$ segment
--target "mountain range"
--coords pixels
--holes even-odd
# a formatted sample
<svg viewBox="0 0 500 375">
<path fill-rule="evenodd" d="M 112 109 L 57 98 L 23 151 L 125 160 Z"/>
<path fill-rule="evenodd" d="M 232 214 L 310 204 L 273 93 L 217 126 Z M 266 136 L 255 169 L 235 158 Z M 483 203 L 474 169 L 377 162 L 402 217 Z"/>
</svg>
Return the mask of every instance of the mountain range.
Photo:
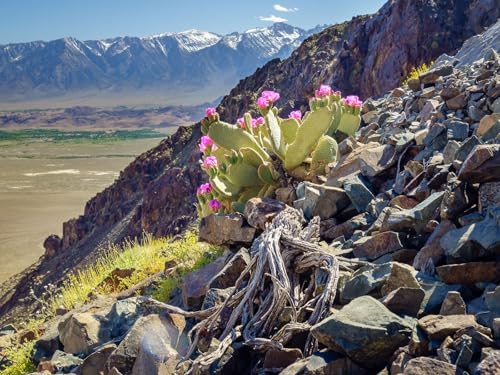
<svg viewBox="0 0 500 375">
<path fill-rule="evenodd" d="M 277 58 L 285 58 L 309 36 L 325 27 L 319 26 L 308 31 L 282 23 L 276 23 L 269 27 L 251 29 L 241 33 L 236 32 L 224 35 L 198 30 L 192 30 L 176 33 L 167 33 L 146 37 L 119 37 L 110 39 L 81 41 L 70 37 L 46 42 L 40 41 L 4 45 L 0 45 L 0 104 L 36 101 L 63 101 L 69 98 L 80 99 L 79 104 L 88 104 L 89 98 L 96 100 L 106 97 L 106 101 L 115 101 L 119 104 L 125 104 L 135 97 L 134 104 L 165 104 L 165 100 L 172 104 L 198 104 L 203 101 L 216 99 L 243 78 L 268 61 Z M 161 103 L 151 102 L 160 99 Z"/>
</svg>

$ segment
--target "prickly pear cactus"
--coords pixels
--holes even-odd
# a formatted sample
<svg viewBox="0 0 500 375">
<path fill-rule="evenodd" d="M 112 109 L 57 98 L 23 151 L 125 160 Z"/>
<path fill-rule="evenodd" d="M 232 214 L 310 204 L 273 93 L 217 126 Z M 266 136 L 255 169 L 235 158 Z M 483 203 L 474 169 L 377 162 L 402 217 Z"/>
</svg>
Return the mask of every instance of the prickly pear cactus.
<svg viewBox="0 0 500 375">
<path fill-rule="evenodd" d="M 264 91 L 256 102 L 262 116 L 254 119 L 248 112 L 233 125 L 221 121 L 219 115 L 214 108 L 207 108 L 205 117 L 200 124 L 203 134 L 199 147 L 203 154 L 201 165 L 209 177 L 209 182 L 201 185 L 197 191 L 199 216 L 202 217 L 214 212 L 231 212 L 243 210 L 245 203 L 251 198 L 272 196 L 277 188 L 284 185 L 288 178 L 302 179 L 324 174 L 327 165 L 336 161 L 338 146 L 333 136 L 337 130 L 349 135 L 354 135 L 360 125 L 360 110 L 362 103 L 357 96 L 349 96 L 342 100 L 340 92 L 335 92 L 328 86 L 322 84 L 310 101 L 310 110 L 303 117 L 301 111 L 293 111 L 284 119 L 278 116 L 279 110 L 273 105 L 280 97 L 278 93 L 271 91 Z"/>
</svg>

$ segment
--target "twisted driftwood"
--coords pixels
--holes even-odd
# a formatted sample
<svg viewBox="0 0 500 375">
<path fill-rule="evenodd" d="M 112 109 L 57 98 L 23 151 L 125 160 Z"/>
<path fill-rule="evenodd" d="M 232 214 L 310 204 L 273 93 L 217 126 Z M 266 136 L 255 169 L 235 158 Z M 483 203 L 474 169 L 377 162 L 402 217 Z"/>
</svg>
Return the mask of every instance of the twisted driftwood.
<svg viewBox="0 0 500 375">
<path fill-rule="evenodd" d="M 307 226 L 303 229 L 304 220 L 302 214 L 293 208 L 287 207 L 267 227 L 260 237 L 255 240 L 251 248 L 251 261 L 235 283 L 234 291 L 222 305 L 206 310 L 195 312 L 186 312 L 181 309 L 147 299 L 147 301 L 172 312 L 200 319 L 190 332 L 192 342 L 183 365 L 189 367 L 187 374 L 197 374 L 205 371 L 220 358 L 233 343 L 238 340 L 258 351 L 284 347 L 294 334 L 301 332 L 309 332 L 311 327 L 329 314 L 335 298 L 340 268 L 351 269 L 353 262 L 343 258 L 337 257 L 319 245 L 319 218 L 312 219 Z M 201 340 L 213 339 L 218 338 L 218 346 L 213 350 L 208 350 L 191 359 Z M 307 356 L 317 349 L 317 343 L 313 336 L 309 333 L 303 352 Z"/>
</svg>

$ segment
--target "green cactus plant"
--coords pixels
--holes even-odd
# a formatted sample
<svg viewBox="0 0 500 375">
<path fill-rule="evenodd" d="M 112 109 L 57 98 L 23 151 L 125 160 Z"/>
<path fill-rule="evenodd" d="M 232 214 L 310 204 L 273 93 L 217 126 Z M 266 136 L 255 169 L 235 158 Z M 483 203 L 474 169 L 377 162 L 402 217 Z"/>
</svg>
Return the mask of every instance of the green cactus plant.
<svg viewBox="0 0 500 375">
<path fill-rule="evenodd" d="M 199 216 L 206 216 L 207 212 L 227 212 L 242 211 L 247 200 L 256 196 L 261 197 L 272 196 L 277 187 L 284 185 L 288 176 L 300 180 L 309 179 L 313 176 L 324 174 L 326 165 L 337 160 L 338 146 L 333 136 L 337 130 L 352 136 L 359 128 L 361 102 L 358 97 L 352 95 L 342 100 L 339 92 L 333 92 L 329 86 L 321 86 L 310 101 L 310 111 L 302 118 L 300 111 L 293 111 L 289 118 L 283 119 L 278 116 L 278 109 L 272 106 L 279 98 L 279 94 L 266 90 L 256 102 L 263 116 L 254 120 L 248 112 L 234 125 L 222 122 L 213 108 L 207 109 L 207 116 L 201 123 L 203 135 L 200 149 L 204 154 L 203 167 L 210 178 L 210 188 L 206 187 L 198 192 L 199 202 Z"/>
</svg>

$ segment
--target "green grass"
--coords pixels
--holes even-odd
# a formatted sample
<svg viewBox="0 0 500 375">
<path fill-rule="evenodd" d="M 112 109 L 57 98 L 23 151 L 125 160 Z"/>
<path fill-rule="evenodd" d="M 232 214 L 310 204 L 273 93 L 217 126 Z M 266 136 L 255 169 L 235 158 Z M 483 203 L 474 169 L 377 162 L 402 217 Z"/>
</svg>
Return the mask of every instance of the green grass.
<svg viewBox="0 0 500 375">
<path fill-rule="evenodd" d="M 433 64 L 434 62 L 432 61 L 428 64 L 424 63 L 421 65 L 412 69 L 408 75 L 402 82 L 403 85 L 407 85 L 410 80 L 418 78 L 419 76 L 420 75 L 428 71 Z"/>
<path fill-rule="evenodd" d="M 96 131 L 66 131 L 55 129 L 24 129 L 22 130 L 0 130 L 0 142 L 5 141 L 24 141 L 47 140 L 54 142 L 70 142 L 101 143 L 117 141 L 152 138 L 164 138 L 165 135 L 155 130 L 151 129 L 124 130 Z"/>
<path fill-rule="evenodd" d="M 61 307 L 72 309 L 83 304 L 88 301 L 91 294 L 101 294 L 105 295 L 122 291 L 163 270 L 166 261 L 175 261 L 177 265 L 177 271 L 174 276 L 163 278 L 153 292 L 153 297 L 162 301 L 167 301 L 172 290 L 178 286 L 183 276 L 211 262 L 221 255 L 223 250 L 219 247 L 198 242 L 195 232 L 188 232 L 182 239 L 175 241 L 165 238 L 156 239 L 146 235 L 142 241 L 129 242 L 121 247 L 112 246 L 102 258 L 91 266 L 70 276 L 57 293 L 44 302 L 44 309 L 37 318 L 26 323 L 26 328 L 35 331 L 42 322 L 53 317 L 57 308 Z M 7 357 L 14 363 L 10 367 L 0 372 L 0 375 L 11 375 L 24 374 L 34 370 L 30 359 L 34 341 L 9 349 Z M 102 284 L 115 268 L 126 269 L 134 268 L 136 271 L 129 277 L 121 280 L 115 288 Z"/>
</svg>

